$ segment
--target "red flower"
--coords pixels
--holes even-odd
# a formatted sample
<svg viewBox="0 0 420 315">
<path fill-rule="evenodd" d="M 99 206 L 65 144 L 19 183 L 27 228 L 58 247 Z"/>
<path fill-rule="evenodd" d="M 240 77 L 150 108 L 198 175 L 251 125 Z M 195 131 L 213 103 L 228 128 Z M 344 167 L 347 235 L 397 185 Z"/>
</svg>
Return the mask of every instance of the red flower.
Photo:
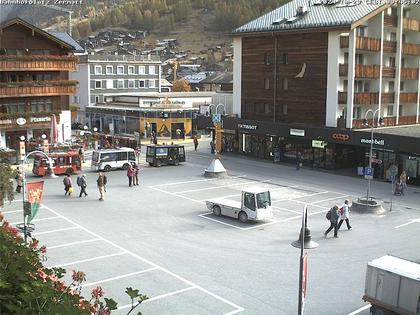
<svg viewBox="0 0 420 315">
<path fill-rule="evenodd" d="M 37 249 L 39 244 L 39 241 L 37 239 L 33 239 L 31 243 L 30 244 L 30 248 Z"/>
<path fill-rule="evenodd" d="M 46 246 L 44 245 L 40 248 L 40 252 L 44 255 L 46 254 L 47 250 Z"/>
<path fill-rule="evenodd" d="M 81 271 L 77 271 L 73 270 L 72 273 L 73 271 L 72 277 L 73 281 L 81 283 L 81 282 L 86 281 L 86 275 L 85 273 Z"/>
<path fill-rule="evenodd" d="M 99 286 L 97 287 L 93 289 L 92 288 L 91 294 L 93 298 L 98 299 L 104 296 L 104 292 L 102 288 Z"/>
</svg>

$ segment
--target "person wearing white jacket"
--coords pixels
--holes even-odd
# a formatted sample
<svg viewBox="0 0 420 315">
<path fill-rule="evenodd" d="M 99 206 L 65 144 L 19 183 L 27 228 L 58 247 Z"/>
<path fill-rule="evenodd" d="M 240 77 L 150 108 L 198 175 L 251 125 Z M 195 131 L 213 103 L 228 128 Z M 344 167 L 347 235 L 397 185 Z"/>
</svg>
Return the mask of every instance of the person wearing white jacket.
<svg viewBox="0 0 420 315">
<path fill-rule="evenodd" d="M 346 221 L 346 223 L 348 230 L 351 230 L 353 228 L 350 226 L 349 219 L 349 211 L 350 213 L 349 206 L 349 200 L 345 200 L 343 205 L 341 207 L 339 212 L 340 216 L 340 221 L 339 221 L 337 229 L 339 230 L 344 220 Z"/>
</svg>

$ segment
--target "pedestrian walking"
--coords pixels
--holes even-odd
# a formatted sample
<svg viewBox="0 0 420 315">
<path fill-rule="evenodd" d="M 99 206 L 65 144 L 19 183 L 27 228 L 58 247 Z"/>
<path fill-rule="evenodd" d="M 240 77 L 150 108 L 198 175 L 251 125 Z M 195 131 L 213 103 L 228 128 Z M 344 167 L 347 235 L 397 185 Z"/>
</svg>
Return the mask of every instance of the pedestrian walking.
<svg viewBox="0 0 420 315">
<path fill-rule="evenodd" d="M 403 196 L 404 194 L 404 190 L 407 190 L 407 186 L 406 182 L 407 180 L 407 176 L 405 171 L 404 169 L 400 175 L 400 183 L 401 181 Z"/>
<path fill-rule="evenodd" d="M 85 161 L 85 159 L 83 146 L 80 146 L 78 153 L 79 153 L 80 158 L 83 164 Z"/>
<path fill-rule="evenodd" d="M 197 135 L 196 137 L 195 135 L 193 139 L 194 147 L 195 151 L 197 151 L 198 143 Z"/>
<path fill-rule="evenodd" d="M 65 193 L 65 197 L 66 195 L 70 196 L 72 194 L 73 190 L 72 179 L 70 174 L 66 174 L 65 178 L 63 180 L 64 187 Z"/>
<path fill-rule="evenodd" d="M 88 196 L 88 195 L 86 191 L 87 183 L 86 175 L 84 174 L 77 176 L 77 184 L 80 188 L 79 198 L 82 197 L 82 194 L 86 195 L 84 196 Z"/>
<path fill-rule="evenodd" d="M 400 196 L 404 196 L 403 185 L 400 179 L 395 183 L 395 186 L 394 195 Z"/>
<path fill-rule="evenodd" d="M 302 156 L 301 152 L 299 152 L 297 153 L 296 162 L 296 170 L 299 170 L 302 166 Z"/>
<path fill-rule="evenodd" d="M 107 178 L 102 172 L 99 172 L 99 175 L 97 181 L 97 185 L 100 195 L 99 201 L 104 201 L 105 193 L 106 192 Z"/>
<path fill-rule="evenodd" d="M 134 174 L 134 169 L 132 165 L 130 164 L 129 163 L 127 170 L 127 174 L 129 185 L 129 187 L 132 187 Z"/>
<path fill-rule="evenodd" d="M 211 149 L 211 153 L 214 154 L 215 152 L 215 145 L 213 141 L 211 141 L 210 144 Z"/>
<path fill-rule="evenodd" d="M 133 174 L 133 185 L 139 185 L 138 177 L 139 169 L 138 165 L 134 162 L 132 162 Z"/>
<path fill-rule="evenodd" d="M 339 213 L 340 217 L 340 220 L 338 224 L 338 230 L 339 230 L 344 220 L 346 221 L 346 223 L 348 230 L 351 230 L 353 228 L 350 226 L 349 219 L 349 211 L 350 213 L 349 206 L 349 200 L 345 200 L 343 204 L 340 209 Z"/>
<path fill-rule="evenodd" d="M 22 171 L 21 171 L 18 166 L 17 171 L 17 173 L 15 177 L 16 183 L 16 192 L 20 194 L 23 186 L 23 175 Z"/>
<path fill-rule="evenodd" d="M 324 232 L 324 236 L 327 237 L 328 233 L 333 229 L 334 229 L 334 237 L 337 238 L 338 238 L 338 231 L 337 224 L 339 217 L 338 211 L 338 207 L 339 206 L 335 205 L 327 212 L 326 217 L 330 222 L 330 227 Z"/>
</svg>

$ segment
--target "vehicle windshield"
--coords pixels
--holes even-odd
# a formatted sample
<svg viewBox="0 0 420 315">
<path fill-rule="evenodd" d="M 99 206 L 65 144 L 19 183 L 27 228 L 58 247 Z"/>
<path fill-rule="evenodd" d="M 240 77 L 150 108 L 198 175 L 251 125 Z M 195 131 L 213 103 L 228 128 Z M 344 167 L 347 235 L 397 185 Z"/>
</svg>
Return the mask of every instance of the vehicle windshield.
<svg viewBox="0 0 420 315">
<path fill-rule="evenodd" d="M 268 191 L 260 193 L 257 194 L 257 208 L 266 208 L 269 206 L 271 206 L 271 201 L 270 192 Z"/>
</svg>

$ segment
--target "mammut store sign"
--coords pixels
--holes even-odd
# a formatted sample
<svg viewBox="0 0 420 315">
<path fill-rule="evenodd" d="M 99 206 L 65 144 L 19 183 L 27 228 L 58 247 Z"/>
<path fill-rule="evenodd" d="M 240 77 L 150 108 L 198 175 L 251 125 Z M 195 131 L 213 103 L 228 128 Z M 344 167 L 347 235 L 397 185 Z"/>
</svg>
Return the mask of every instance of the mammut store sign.
<svg viewBox="0 0 420 315">
<path fill-rule="evenodd" d="M 376 145 L 384 146 L 385 144 L 385 140 L 381 139 L 380 140 L 376 139 L 373 139 L 373 144 Z M 361 144 L 371 144 L 371 139 L 361 138 L 360 141 Z"/>
<path fill-rule="evenodd" d="M 241 129 L 251 130 L 255 130 L 259 127 L 255 125 L 243 124 L 238 124 L 238 128 Z"/>
</svg>

